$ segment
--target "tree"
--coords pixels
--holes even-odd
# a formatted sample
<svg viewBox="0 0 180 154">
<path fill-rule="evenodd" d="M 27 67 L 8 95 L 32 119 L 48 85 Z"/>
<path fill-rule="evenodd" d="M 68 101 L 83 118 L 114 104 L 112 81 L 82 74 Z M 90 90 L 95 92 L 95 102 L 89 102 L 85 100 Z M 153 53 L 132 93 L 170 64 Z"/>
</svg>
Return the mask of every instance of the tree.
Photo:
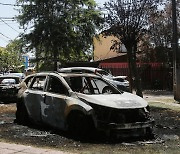
<svg viewBox="0 0 180 154">
<path fill-rule="evenodd" d="M 149 43 L 150 48 L 153 48 L 155 52 L 155 57 L 154 61 L 161 62 L 169 64 L 171 64 L 173 63 L 172 58 L 172 51 L 171 47 L 172 35 L 172 25 L 171 10 L 171 6 L 170 2 L 166 1 L 164 4 L 164 6 L 153 14 L 151 14 L 149 25 L 149 39 L 147 40 Z"/>
<path fill-rule="evenodd" d="M 0 47 L 0 72 L 4 72 L 6 70 L 7 66 L 6 61 L 5 61 L 7 56 L 7 52 L 6 52 L 5 48 Z"/>
<path fill-rule="evenodd" d="M 106 30 L 104 31 L 104 35 L 112 35 L 118 38 L 122 44 L 124 44 L 127 50 L 129 66 L 130 74 L 130 83 L 132 83 L 132 78 L 136 79 L 135 80 L 136 94 L 142 97 L 143 96 L 140 84 L 140 80 L 139 76 L 137 72 L 136 61 L 136 54 L 138 42 L 140 41 L 142 37 L 147 31 L 148 27 L 149 19 L 152 13 L 156 13 L 155 12 L 157 8 L 157 4 L 158 0 L 142 0 L 144 1 L 136 0 L 110 0 L 110 1 L 104 4 L 105 10 L 107 11 L 107 15 L 105 17 L 105 22 L 106 22 L 105 26 Z"/>
<path fill-rule="evenodd" d="M 142 39 L 141 40 L 141 47 L 140 45 L 141 54 L 145 56 L 142 56 L 142 57 L 145 61 L 146 62 L 163 62 L 164 64 L 168 64 L 165 66 L 173 67 L 173 60 L 172 41 L 172 34 L 173 36 L 172 29 L 172 7 L 171 0 L 166 0 L 168 1 L 164 1 L 164 3 L 157 11 L 152 14 L 151 14 L 149 22 L 148 31 L 147 35 Z M 177 3 L 177 20 L 178 28 L 180 28 L 180 23 L 178 19 L 180 19 L 180 14 L 178 10 L 180 10 L 180 3 Z M 178 33 L 178 39 L 180 35 L 179 36 L 180 33 Z"/>
<path fill-rule="evenodd" d="M 151 37 L 150 36 L 150 41 L 153 45 L 155 47 L 159 46 L 170 47 L 172 38 L 172 27 L 171 10 L 170 3 L 166 2 L 165 6 L 161 9 L 157 11 L 153 14 L 151 14 L 149 25 L 149 33 Z"/>
<path fill-rule="evenodd" d="M 80 55 L 89 49 L 93 41 L 93 37 L 95 34 L 96 30 L 100 25 L 102 21 L 100 14 L 100 12 L 96 10 L 96 4 L 94 0 L 33 0 L 18 0 L 18 4 L 21 4 L 21 9 L 19 10 L 20 14 L 18 17 L 19 22 L 22 27 L 23 25 L 25 29 L 31 28 L 26 34 L 22 35 L 24 42 L 28 45 L 28 49 L 35 49 L 36 55 L 46 59 L 51 59 L 51 61 L 54 61 L 54 69 L 56 70 L 57 65 L 57 61 L 58 61 L 64 57 L 67 59 L 71 59 L 71 55 Z"/>
<path fill-rule="evenodd" d="M 0 48 L 0 71 L 2 72 L 6 72 L 10 70 L 19 71 L 21 71 L 20 68 L 23 64 L 21 56 L 21 51 L 22 51 L 20 43 L 22 41 L 18 40 L 14 40 L 10 42 L 6 47 L 7 48 Z"/>
</svg>

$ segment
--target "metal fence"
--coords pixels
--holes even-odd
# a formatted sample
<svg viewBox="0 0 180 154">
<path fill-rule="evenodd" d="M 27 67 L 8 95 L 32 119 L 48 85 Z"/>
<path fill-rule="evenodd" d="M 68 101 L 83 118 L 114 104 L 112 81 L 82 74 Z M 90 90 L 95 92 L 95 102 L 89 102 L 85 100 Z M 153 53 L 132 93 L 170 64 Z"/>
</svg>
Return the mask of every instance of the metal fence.
<svg viewBox="0 0 180 154">
<path fill-rule="evenodd" d="M 172 90 L 173 86 L 173 80 L 172 69 L 168 68 L 162 63 L 137 63 L 137 67 L 139 75 L 141 79 L 141 84 L 143 89 L 153 89 L 168 90 Z M 129 74 L 128 63 L 101 63 L 100 62 L 99 67 L 104 69 L 110 72 L 115 76 L 120 75 L 125 76 L 129 76 Z"/>
</svg>

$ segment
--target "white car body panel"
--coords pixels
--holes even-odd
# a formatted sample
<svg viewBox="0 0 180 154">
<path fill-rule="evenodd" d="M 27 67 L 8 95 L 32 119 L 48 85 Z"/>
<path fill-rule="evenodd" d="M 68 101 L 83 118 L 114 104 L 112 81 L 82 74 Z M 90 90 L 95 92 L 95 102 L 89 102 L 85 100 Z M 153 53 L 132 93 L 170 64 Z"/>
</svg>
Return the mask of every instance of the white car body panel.
<svg viewBox="0 0 180 154">
<path fill-rule="evenodd" d="M 148 106 L 146 105 L 148 105 L 146 101 L 140 97 L 137 96 L 130 93 L 125 92 L 122 94 L 111 94 L 93 95 L 86 95 L 78 93 L 77 96 L 89 102 L 103 106 L 115 108 L 120 109 L 128 109 L 143 108 Z"/>
</svg>

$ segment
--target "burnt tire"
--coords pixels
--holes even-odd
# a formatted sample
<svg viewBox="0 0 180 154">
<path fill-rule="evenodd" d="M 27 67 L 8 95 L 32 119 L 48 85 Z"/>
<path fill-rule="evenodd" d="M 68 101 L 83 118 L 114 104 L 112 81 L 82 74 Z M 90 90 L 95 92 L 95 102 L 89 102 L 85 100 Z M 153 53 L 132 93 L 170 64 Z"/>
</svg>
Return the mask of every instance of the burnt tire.
<svg viewBox="0 0 180 154">
<path fill-rule="evenodd" d="M 91 136 L 94 131 L 94 125 L 91 117 L 89 116 L 87 116 L 80 112 L 72 112 L 68 117 L 68 130 L 71 136 L 72 135 L 74 137 L 83 139 L 87 139 Z"/>
<path fill-rule="evenodd" d="M 16 113 L 16 118 L 15 122 L 19 124 L 25 125 L 29 125 L 30 123 L 29 117 L 27 111 L 27 110 L 23 102 L 18 102 L 16 105 L 17 108 Z"/>
</svg>

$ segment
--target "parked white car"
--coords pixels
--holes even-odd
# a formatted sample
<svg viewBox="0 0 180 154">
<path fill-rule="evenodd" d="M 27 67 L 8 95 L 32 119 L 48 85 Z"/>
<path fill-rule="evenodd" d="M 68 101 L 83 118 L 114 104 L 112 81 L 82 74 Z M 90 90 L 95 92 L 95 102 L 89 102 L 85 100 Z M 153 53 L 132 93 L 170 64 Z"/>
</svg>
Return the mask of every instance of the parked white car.
<svg viewBox="0 0 180 154">
<path fill-rule="evenodd" d="M 22 81 L 25 77 L 25 74 L 23 73 L 9 73 L 9 75 L 11 75 L 18 76 Z"/>
<path fill-rule="evenodd" d="M 102 69 L 98 68 L 88 67 L 70 67 L 66 68 L 62 68 L 57 71 L 67 73 L 73 72 L 73 73 L 77 72 L 86 73 L 91 73 L 96 74 L 101 76 L 105 79 L 110 82 L 114 85 L 119 89 L 125 91 L 129 91 L 129 82 L 130 81 L 126 80 L 127 76 L 114 76 L 106 71 Z"/>
<path fill-rule="evenodd" d="M 81 136 L 87 136 L 91 134 L 92 130 L 96 129 L 110 134 L 112 133 L 118 136 L 142 136 L 151 134 L 152 127 L 154 122 L 150 116 L 148 103 L 142 98 L 136 95 L 129 93 L 120 91 L 114 86 L 98 75 L 83 73 L 51 73 L 48 72 L 44 73 L 39 73 L 28 76 L 22 82 L 18 97 L 16 116 L 16 122 L 23 124 L 32 121 L 39 124 L 41 123 L 46 124 L 52 127 L 67 131 L 73 134 Z M 101 82 L 110 88 L 112 92 L 112 95 L 102 91 L 100 87 L 95 83 Z"/>
</svg>

